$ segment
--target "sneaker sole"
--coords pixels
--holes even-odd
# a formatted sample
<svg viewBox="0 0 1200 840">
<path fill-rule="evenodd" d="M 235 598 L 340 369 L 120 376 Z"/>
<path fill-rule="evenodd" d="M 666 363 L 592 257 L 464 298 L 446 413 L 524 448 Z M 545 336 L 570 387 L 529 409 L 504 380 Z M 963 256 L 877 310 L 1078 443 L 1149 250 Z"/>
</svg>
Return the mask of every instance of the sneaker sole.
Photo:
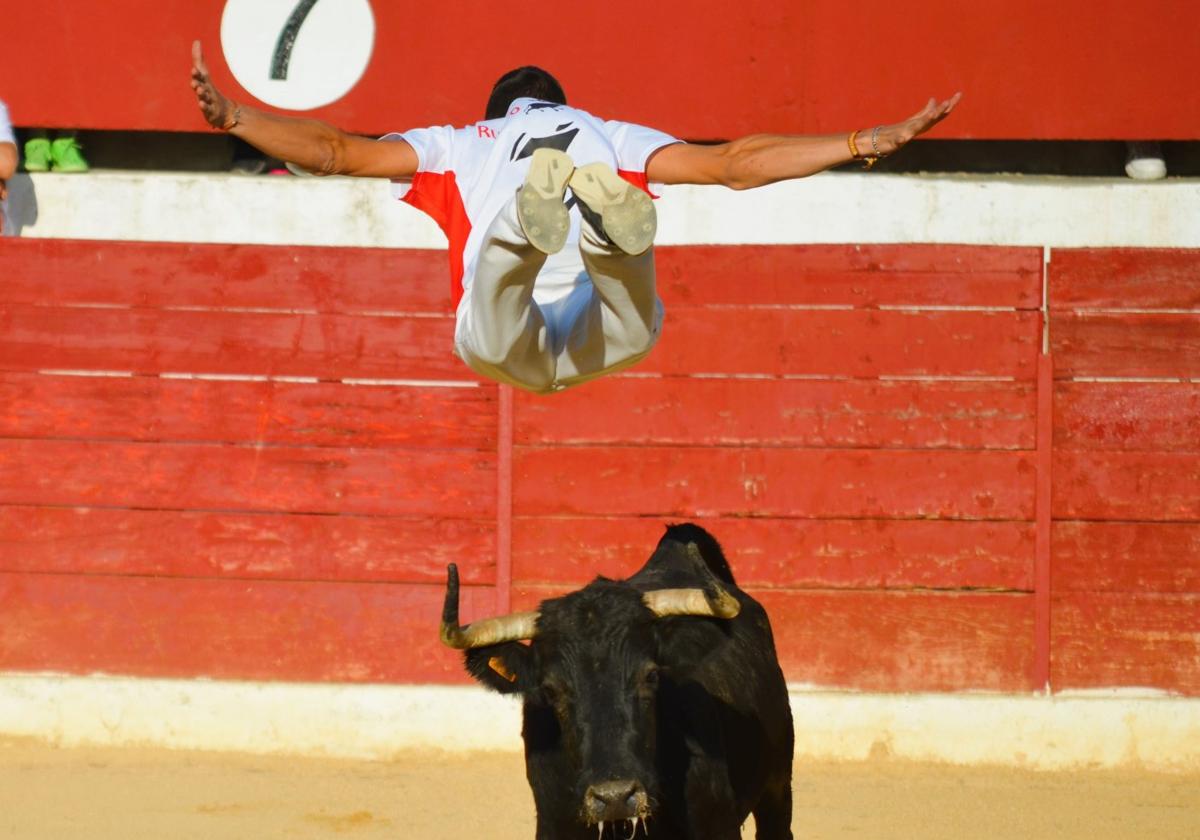
<svg viewBox="0 0 1200 840">
<path fill-rule="evenodd" d="M 604 232 L 619 249 L 630 255 L 640 255 L 650 248 L 656 235 L 657 223 L 653 202 L 647 194 L 618 176 L 610 167 L 602 163 L 593 163 L 576 169 L 570 180 L 571 189 L 577 198 L 600 217 Z"/>
<path fill-rule="evenodd" d="M 526 179 L 517 196 L 517 216 L 523 231 L 531 244 L 544 254 L 554 254 L 561 250 L 568 236 L 570 225 L 569 212 L 564 204 L 564 192 L 574 170 L 574 164 L 569 156 L 558 150 L 543 148 L 534 151 Z"/>
</svg>

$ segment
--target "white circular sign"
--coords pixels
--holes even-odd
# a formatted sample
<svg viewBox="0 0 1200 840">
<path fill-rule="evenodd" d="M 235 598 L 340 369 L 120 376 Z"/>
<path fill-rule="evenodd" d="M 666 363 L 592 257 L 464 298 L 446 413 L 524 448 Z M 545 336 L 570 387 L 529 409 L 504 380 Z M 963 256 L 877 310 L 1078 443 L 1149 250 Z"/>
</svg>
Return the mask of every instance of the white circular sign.
<svg viewBox="0 0 1200 840">
<path fill-rule="evenodd" d="M 308 110 L 334 102 L 351 90 L 361 77 L 370 60 L 375 39 L 375 23 L 369 0 L 227 0 L 221 20 L 221 41 L 227 64 L 238 82 L 250 93 L 264 103 L 289 110 Z"/>
</svg>

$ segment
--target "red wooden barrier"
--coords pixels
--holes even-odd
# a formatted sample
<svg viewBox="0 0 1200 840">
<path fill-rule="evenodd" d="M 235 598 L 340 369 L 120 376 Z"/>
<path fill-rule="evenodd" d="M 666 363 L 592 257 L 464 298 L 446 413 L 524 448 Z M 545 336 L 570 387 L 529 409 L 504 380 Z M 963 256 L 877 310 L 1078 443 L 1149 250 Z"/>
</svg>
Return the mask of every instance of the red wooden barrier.
<svg viewBox="0 0 1200 840">
<path fill-rule="evenodd" d="M 456 656 L 434 638 L 445 562 L 458 561 L 467 585 L 464 618 L 530 605 L 600 574 L 625 575 L 642 563 L 668 520 L 699 519 L 725 543 L 738 579 L 767 603 L 790 680 L 871 690 L 1002 690 L 1137 684 L 1200 693 L 1196 619 L 1200 517 L 1196 382 L 1091 382 L 1074 376 L 1095 353 L 1055 334 L 1099 309 L 1121 319 L 1103 264 L 1147 325 L 1196 319 L 1185 290 L 1189 261 L 1158 252 L 1066 252 L 1050 266 L 1056 381 L 1038 379 L 1042 250 L 943 246 L 663 248 L 659 255 L 668 319 L 663 345 L 634 371 L 546 399 L 481 383 L 449 355 L 450 318 L 439 254 L 384 251 L 15 240 L 1 253 L 0 357 L 0 669 L 348 681 L 463 680 Z"/>
<path fill-rule="evenodd" d="M 1055 687 L 1148 686 L 1193 694 L 1200 693 L 1200 381 L 1129 381 L 1134 377 L 1167 377 L 1179 380 L 1199 375 L 1200 299 L 1196 293 L 1200 251 L 1139 251 L 1126 248 L 1054 252 L 1049 271 L 1050 334 L 1060 380 L 1055 387 L 1054 548 L 1053 678 Z M 1115 380 L 1093 381 L 1076 378 L 1101 376 Z"/>
<path fill-rule="evenodd" d="M 959 113 L 936 131 L 939 137 L 1042 139 L 1195 139 L 1199 128 L 1200 101 L 1191 68 L 1200 8 L 1179 0 L 1061 0 L 1053 4 L 1027 0 L 966 6 L 956 0 L 929 0 L 861 7 L 831 0 L 795 4 L 773 0 L 745 0 L 733 10 L 723 3 L 617 1 L 560 5 L 555 24 L 562 37 L 545 37 L 526 11 L 516 6 L 458 1 L 416 6 L 376 1 L 376 40 L 363 78 L 343 98 L 315 112 L 358 132 L 376 133 L 434 124 L 465 124 L 480 119 L 491 83 L 509 68 L 535 62 L 559 75 L 572 102 L 606 116 L 647 123 L 688 138 L 721 138 L 762 131 L 827 133 L 906 118 L 930 96 L 966 92 Z M 7 3 L 4 27 L 13 34 L 0 53 L 0 77 L 17 125 L 184 131 L 204 130 L 187 86 L 190 42 L 203 39 L 215 78 L 231 95 L 254 102 L 231 75 L 219 44 L 223 0 L 108 0 L 47 14 L 42 4 Z M 263 40 L 263 65 L 290 11 L 284 4 Z M 321 29 L 299 29 L 296 55 L 323 36 Z M 616 33 L 622 48 L 643 61 L 611 61 Z"/>
</svg>

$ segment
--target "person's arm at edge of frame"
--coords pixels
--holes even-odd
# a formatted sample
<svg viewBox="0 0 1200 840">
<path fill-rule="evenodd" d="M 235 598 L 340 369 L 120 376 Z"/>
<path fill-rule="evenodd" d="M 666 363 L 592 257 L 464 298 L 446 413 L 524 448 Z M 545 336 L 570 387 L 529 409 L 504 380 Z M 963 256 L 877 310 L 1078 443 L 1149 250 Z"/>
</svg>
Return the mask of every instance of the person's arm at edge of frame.
<svg viewBox="0 0 1200 840">
<path fill-rule="evenodd" d="M 873 128 L 863 129 L 853 133 L 818 136 L 758 134 L 715 145 L 699 145 L 678 143 L 664 147 L 652 155 L 646 166 L 646 177 L 651 183 L 721 185 L 737 190 L 749 189 L 785 180 L 805 177 L 851 161 L 888 156 L 914 138 L 927 131 L 951 113 L 961 97 L 961 92 L 941 102 L 931 98 L 923 109 L 901 123 L 879 126 L 872 145 Z M 852 146 L 857 147 L 858 155 L 852 154 Z"/>
<path fill-rule="evenodd" d="M 6 183 L 15 173 L 18 161 L 17 147 L 13 144 L 5 141 L 0 141 L 0 201 L 7 199 L 7 188 Z"/>
<path fill-rule="evenodd" d="M 191 85 L 204 118 L 211 126 L 239 137 L 266 154 L 294 164 L 315 175 L 348 175 L 369 177 L 404 178 L 415 174 L 419 162 L 415 151 L 409 143 L 401 141 L 381 141 L 350 134 L 328 123 L 313 119 L 275 115 L 236 103 L 223 95 L 211 82 L 198 40 L 192 45 Z"/>
<path fill-rule="evenodd" d="M 6 181 L 12 178 L 16 171 L 18 160 L 18 154 L 16 145 L 5 141 L 0 141 L 0 182 Z"/>
<path fill-rule="evenodd" d="M 16 171 L 19 159 L 17 147 L 14 143 L 6 139 L 0 142 L 0 202 L 7 198 L 7 181 L 12 178 Z M 12 137 L 11 125 L 5 119 L 5 137 Z M 7 108 L 0 101 L 0 113 L 7 114 Z"/>
</svg>

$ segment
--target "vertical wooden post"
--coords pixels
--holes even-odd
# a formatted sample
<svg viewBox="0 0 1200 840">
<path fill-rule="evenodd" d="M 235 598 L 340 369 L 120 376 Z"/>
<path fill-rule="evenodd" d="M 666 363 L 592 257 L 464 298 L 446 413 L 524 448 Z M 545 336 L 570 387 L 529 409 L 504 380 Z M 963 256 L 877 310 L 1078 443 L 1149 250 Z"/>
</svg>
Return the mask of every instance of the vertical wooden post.
<svg viewBox="0 0 1200 840">
<path fill-rule="evenodd" d="M 1048 248 L 1044 251 L 1043 268 L 1043 298 L 1042 302 L 1043 336 L 1042 352 L 1038 355 L 1037 378 L 1037 414 L 1036 449 L 1037 455 L 1035 573 L 1035 655 L 1033 669 L 1033 684 L 1035 691 L 1051 693 L 1051 581 L 1053 422 L 1053 362 L 1049 345 L 1050 314 L 1049 307 L 1049 290 L 1050 252 Z"/>
<path fill-rule="evenodd" d="M 502 615 L 511 611 L 512 593 L 512 562 L 511 553 L 512 531 L 513 445 L 513 388 L 502 383 L 498 388 L 496 532 L 496 615 Z"/>
</svg>

